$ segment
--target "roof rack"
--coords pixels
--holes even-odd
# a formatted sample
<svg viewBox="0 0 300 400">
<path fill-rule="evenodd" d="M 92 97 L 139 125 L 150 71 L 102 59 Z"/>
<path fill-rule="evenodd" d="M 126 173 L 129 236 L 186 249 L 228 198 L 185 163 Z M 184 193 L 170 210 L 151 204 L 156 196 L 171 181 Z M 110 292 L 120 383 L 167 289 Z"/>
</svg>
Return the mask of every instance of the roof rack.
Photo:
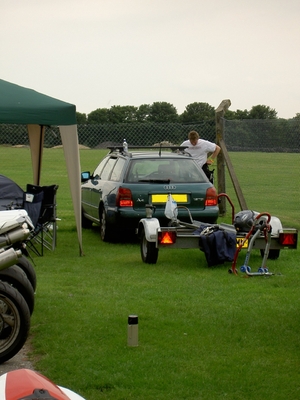
<svg viewBox="0 0 300 400">
<path fill-rule="evenodd" d="M 146 149 L 159 150 L 160 154 L 162 149 L 169 149 L 173 151 L 179 150 L 180 151 L 184 151 L 189 146 L 183 146 L 177 145 L 179 146 L 173 145 L 161 145 L 159 146 L 128 146 L 128 148 L 131 147 L 129 148 L 133 150 L 142 149 Z M 121 145 L 119 146 L 109 146 L 107 147 L 110 151 L 111 152 L 115 151 L 124 152 L 123 146 Z"/>
</svg>

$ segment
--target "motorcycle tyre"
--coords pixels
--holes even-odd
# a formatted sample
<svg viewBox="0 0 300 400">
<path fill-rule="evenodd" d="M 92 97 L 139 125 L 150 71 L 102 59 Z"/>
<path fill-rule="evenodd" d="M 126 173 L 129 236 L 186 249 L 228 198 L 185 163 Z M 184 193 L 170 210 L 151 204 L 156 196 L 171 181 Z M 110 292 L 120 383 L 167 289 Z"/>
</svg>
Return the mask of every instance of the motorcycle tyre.
<svg viewBox="0 0 300 400">
<path fill-rule="evenodd" d="M 34 292 L 36 291 L 36 287 L 37 283 L 36 273 L 34 268 L 32 264 L 28 259 L 28 258 L 23 255 L 17 260 L 16 265 L 20 267 L 25 273 L 33 288 Z"/>
<path fill-rule="evenodd" d="M 10 359 L 18 353 L 26 342 L 29 333 L 30 325 L 30 312 L 27 304 L 22 295 L 13 287 L 6 282 L 0 281 L 0 322 L 5 324 L 5 319 L 7 316 L 11 317 L 14 322 L 13 326 L 7 324 L 0 329 L 0 365 Z"/>
<path fill-rule="evenodd" d="M 12 286 L 17 290 L 18 290 L 25 300 L 29 308 L 30 315 L 32 315 L 34 308 L 35 297 L 33 288 L 25 273 L 21 268 L 16 265 L 14 265 L 0 271 L 0 280 L 8 283 Z"/>
</svg>

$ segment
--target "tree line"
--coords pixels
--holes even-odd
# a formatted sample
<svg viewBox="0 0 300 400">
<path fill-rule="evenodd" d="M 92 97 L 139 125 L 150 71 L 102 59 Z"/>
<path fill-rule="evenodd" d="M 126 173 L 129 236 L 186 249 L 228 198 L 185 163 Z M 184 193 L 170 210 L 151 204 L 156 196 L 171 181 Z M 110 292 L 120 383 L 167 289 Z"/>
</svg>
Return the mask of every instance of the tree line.
<svg viewBox="0 0 300 400">
<path fill-rule="evenodd" d="M 115 105 L 108 108 L 99 108 L 88 114 L 77 112 L 77 124 L 110 124 L 133 123 L 143 123 L 147 122 L 156 123 L 164 123 L 168 122 L 183 123 L 195 123 L 205 121 L 213 121 L 215 118 L 215 108 L 207 103 L 203 102 L 195 102 L 187 105 L 182 114 L 178 114 L 176 107 L 170 103 L 166 102 L 155 102 L 151 105 L 143 104 L 138 107 L 132 106 L 125 106 Z M 225 115 L 225 119 L 230 120 L 259 119 L 277 119 L 277 111 L 265 105 L 257 105 L 248 110 L 239 110 L 234 111 L 228 110 Z M 295 118 L 300 119 L 300 114 L 296 114 Z"/>
</svg>

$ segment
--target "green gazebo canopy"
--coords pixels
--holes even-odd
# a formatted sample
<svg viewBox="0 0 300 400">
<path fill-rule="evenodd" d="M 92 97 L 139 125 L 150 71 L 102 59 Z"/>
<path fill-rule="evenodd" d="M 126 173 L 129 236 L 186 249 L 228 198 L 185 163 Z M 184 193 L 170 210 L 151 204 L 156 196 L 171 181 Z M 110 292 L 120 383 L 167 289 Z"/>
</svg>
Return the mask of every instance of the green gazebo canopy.
<svg viewBox="0 0 300 400">
<path fill-rule="evenodd" d="M 35 91 L 0 79 L 0 124 L 12 124 L 27 125 L 30 146 L 33 171 L 33 184 L 40 185 L 44 136 L 45 126 L 49 126 L 53 125 L 59 127 L 67 167 L 77 229 L 80 253 L 82 255 L 81 203 L 80 176 L 80 163 L 75 105 L 67 103 Z"/>
<path fill-rule="evenodd" d="M 0 122 L 10 124 L 35 124 L 48 126 L 49 125 L 71 125 L 76 124 L 76 109 L 75 105 L 64 102 L 43 94 L 31 89 L 25 88 L 20 86 L 0 79 Z"/>
</svg>

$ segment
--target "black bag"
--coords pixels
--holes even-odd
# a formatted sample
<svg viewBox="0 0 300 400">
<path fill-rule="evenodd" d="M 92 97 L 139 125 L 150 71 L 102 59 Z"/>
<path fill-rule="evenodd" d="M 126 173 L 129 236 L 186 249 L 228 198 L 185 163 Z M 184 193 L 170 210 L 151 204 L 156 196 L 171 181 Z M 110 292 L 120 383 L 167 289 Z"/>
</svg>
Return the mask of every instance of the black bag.
<svg viewBox="0 0 300 400">
<path fill-rule="evenodd" d="M 214 170 L 210 170 L 207 163 L 205 163 L 202 167 L 203 170 L 205 174 L 209 180 L 213 185 L 214 182 Z"/>
<path fill-rule="evenodd" d="M 199 245 L 200 249 L 204 252 L 206 257 L 207 263 L 209 267 L 233 261 L 236 249 L 236 234 L 232 232 L 226 232 L 215 227 L 213 228 L 207 228 L 203 230 L 200 234 L 199 241 Z"/>
</svg>

